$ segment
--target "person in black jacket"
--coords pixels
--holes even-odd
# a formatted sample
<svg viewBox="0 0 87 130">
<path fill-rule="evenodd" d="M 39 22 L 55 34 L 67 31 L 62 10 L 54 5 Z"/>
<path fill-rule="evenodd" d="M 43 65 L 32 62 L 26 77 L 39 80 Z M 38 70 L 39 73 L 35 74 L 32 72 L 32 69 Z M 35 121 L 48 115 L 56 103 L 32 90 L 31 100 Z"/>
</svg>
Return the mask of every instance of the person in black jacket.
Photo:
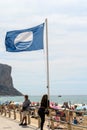
<svg viewBox="0 0 87 130">
<path fill-rule="evenodd" d="M 49 114 L 45 112 L 47 111 L 46 110 L 49 106 L 49 104 L 48 95 L 47 94 L 43 95 L 43 96 L 41 100 L 41 104 L 40 107 L 38 111 L 38 113 L 41 119 L 41 125 L 40 123 L 41 130 L 43 130 L 43 128 L 45 120 L 45 114 Z"/>
</svg>

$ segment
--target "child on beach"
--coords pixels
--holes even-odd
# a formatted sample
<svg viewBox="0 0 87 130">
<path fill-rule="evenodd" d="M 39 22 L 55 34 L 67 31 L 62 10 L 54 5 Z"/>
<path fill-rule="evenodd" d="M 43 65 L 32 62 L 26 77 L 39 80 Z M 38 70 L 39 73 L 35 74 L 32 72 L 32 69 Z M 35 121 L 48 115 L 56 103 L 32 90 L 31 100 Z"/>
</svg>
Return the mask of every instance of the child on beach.
<svg viewBox="0 0 87 130">
<path fill-rule="evenodd" d="M 75 125 L 79 123 L 76 117 L 74 117 L 73 122 Z"/>
</svg>

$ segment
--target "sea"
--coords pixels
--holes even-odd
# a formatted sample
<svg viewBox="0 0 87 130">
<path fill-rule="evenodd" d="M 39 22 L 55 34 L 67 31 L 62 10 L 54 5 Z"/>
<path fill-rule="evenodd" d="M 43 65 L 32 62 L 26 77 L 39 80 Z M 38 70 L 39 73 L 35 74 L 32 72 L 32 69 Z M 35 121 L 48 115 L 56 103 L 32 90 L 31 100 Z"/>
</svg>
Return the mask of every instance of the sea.
<svg viewBox="0 0 87 130">
<path fill-rule="evenodd" d="M 71 105 L 78 104 L 87 104 L 87 95 L 56 95 L 54 96 L 50 96 L 50 102 L 54 102 L 58 104 L 62 104 L 61 105 L 65 102 L 67 102 Z M 7 102 L 13 101 L 17 103 L 22 103 L 24 100 L 24 96 L 0 96 L 0 104 Z M 42 97 L 43 96 L 29 96 L 29 98 L 31 101 L 32 102 L 40 102 Z"/>
</svg>

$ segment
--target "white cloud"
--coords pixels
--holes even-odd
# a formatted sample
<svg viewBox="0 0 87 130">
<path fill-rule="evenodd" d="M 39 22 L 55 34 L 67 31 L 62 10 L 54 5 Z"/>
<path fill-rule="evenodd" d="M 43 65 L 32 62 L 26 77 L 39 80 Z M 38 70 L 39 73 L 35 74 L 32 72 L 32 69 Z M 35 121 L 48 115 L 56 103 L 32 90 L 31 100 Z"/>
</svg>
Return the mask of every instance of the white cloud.
<svg viewBox="0 0 87 130">
<path fill-rule="evenodd" d="M 73 26 L 71 25 L 78 25 L 87 26 L 87 17 L 85 16 L 71 16 L 67 14 L 63 14 L 59 13 L 57 14 L 53 14 L 47 15 L 48 20 L 50 24 L 55 24 L 53 25 L 57 24 L 58 25 L 59 24 L 60 26 L 60 24 L 64 26 L 65 25 L 69 26 L 69 25 Z"/>
<path fill-rule="evenodd" d="M 52 1 L 48 0 L 40 1 L 42 0 L 18 0 L 20 1 L 12 0 L 2 0 L 4 1 L 0 1 L 0 32 L 1 36 L 0 41 L 0 62 L 3 63 L 10 64 L 13 68 L 13 74 L 17 87 L 23 83 L 19 82 L 17 85 L 16 81 L 23 79 L 23 75 L 21 75 L 21 71 L 25 71 L 24 74 L 26 77 L 25 81 L 28 82 L 28 76 L 32 77 L 30 82 L 31 86 L 35 85 L 35 82 L 33 85 L 33 77 L 32 75 L 36 76 L 35 80 L 39 82 L 39 78 L 45 79 L 43 78 L 44 76 L 46 71 L 45 60 L 45 56 L 41 56 L 44 54 L 37 52 L 38 53 L 33 52 L 33 55 L 31 52 L 27 53 L 17 53 L 19 54 L 9 53 L 5 52 L 5 47 L 4 40 L 6 32 L 11 30 L 18 29 L 28 28 L 39 24 L 43 22 L 47 16 L 48 20 L 48 25 L 49 47 L 49 54 L 50 72 L 51 84 L 54 84 L 59 82 L 56 81 L 60 80 L 59 83 L 61 82 L 63 81 L 63 85 L 76 84 L 76 85 L 81 83 L 80 88 L 84 79 L 86 79 L 87 75 L 85 72 L 87 72 L 87 40 L 87 14 L 86 16 L 87 11 L 86 6 L 87 8 L 87 4 L 86 0 L 61 0 L 63 1 L 56 0 Z M 83 83 L 87 84 L 86 80 L 85 82 Z M 37 83 L 40 85 L 41 81 L 40 83 Z"/>
</svg>

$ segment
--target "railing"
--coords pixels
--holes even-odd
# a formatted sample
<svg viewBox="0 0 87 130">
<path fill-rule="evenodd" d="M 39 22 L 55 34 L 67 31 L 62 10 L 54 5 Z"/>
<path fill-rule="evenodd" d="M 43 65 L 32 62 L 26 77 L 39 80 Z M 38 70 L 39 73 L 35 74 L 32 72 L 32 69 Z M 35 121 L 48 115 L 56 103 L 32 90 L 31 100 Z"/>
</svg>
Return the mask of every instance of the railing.
<svg viewBox="0 0 87 130">
<path fill-rule="evenodd" d="M 49 119 L 50 120 L 51 128 L 53 130 L 56 128 L 54 126 L 55 121 L 57 124 L 59 122 L 63 124 L 66 124 L 67 125 L 67 128 L 68 130 L 73 130 L 74 129 L 73 126 L 78 128 L 82 128 L 82 130 L 84 129 L 87 129 L 87 126 L 83 126 L 83 125 L 76 125 L 69 122 L 61 121 L 61 120 L 60 121 L 56 121 L 52 119 Z M 81 129 L 80 129 L 81 130 Z"/>
<path fill-rule="evenodd" d="M 70 112 L 75 112 L 82 113 L 82 115 L 83 117 L 85 112 L 84 111 L 70 110 L 65 110 L 67 109 L 63 110 L 63 111 L 67 111 L 68 113 L 68 120 L 67 121 L 63 121 L 61 120 L 57 121 L 52 118 L 53 114 L 52 116 L 51 111 L 50 113 L 49 122 L 50 120 L 51 129 L 54 130 L 55 129 L 54 125 L 55 121 L 56 123 L 60 122 L 62 124 L 66 124 L 68 130 L 74 130 L 76 128 L 81 128 L 78 130 L 87 130 L 87 126 L 84 126 L 79 124 L 75 124 L 71 123 L 70 118 L 71 114 L 70 116 Z M 60 110 L 61 110 L 61 109 L 60 108 Z M 55 114 L 55 116 L 56 116 L 56 115 Z"/>
<path fill-rule="evenodd" d="M 6 109 L 2 107 L 0 109 L 0 114 L 3 116 L 14 119 L 15 120 L 17 120 L 21 122 L 22 120 L 22 113 L 20 109 L 19 110 L 13 109 Z M 30 124 L 30 114 L 28 112 L 27 116 L 28 122 L 26 123 Z M 18 114 L 18 118 L 17 116 Z"/>
<path fill-rule="evenodd" d="M 68 120 L 66 121 L 60 121 L 62 120 L 58 121 L 57 121 L 52 118 L 54 116 L 51 114 L 52 110 L 50 110 L 50 113 L 48 117 L 46 118 L 50 125 L 52 130 L 56 129 L 55 128 L 54 125 L 55 121 L 56 123 L 60 122 L 61 124 L 65 124 L 67 128 L 67 130 L 74 130 L 74 128 L 80 128 L 80 130 L 87 130 L 87 126 L 79 125 L 81 124 L 76 125 L 71 123 L 70 120 L 70 113 L 71 111 L 74 112 L 79 112 L 79 111 L 69 110 L 64 110 L 67 111 L 68 111 L 69 115 L 68 116 Z M 22 113 L 20 107 L 17 109 L 9 109 L 5 108 L 2 106 L 0 106 L 0 114 L 3 116 L 14 119 L 15 120 L 17 120 L 21 122 L 22 118 Z M 27 120 L 28 126 L 31 122 L 30 111 L 27 115 Z M 37 128 L 41 127 L 40 126 L 40 119 L 38 115 L 37 120 Z M 82 112 L 84 116 L 84 112 L 85 111 L 80 111 L 80 112 Z"/>
</svg>

